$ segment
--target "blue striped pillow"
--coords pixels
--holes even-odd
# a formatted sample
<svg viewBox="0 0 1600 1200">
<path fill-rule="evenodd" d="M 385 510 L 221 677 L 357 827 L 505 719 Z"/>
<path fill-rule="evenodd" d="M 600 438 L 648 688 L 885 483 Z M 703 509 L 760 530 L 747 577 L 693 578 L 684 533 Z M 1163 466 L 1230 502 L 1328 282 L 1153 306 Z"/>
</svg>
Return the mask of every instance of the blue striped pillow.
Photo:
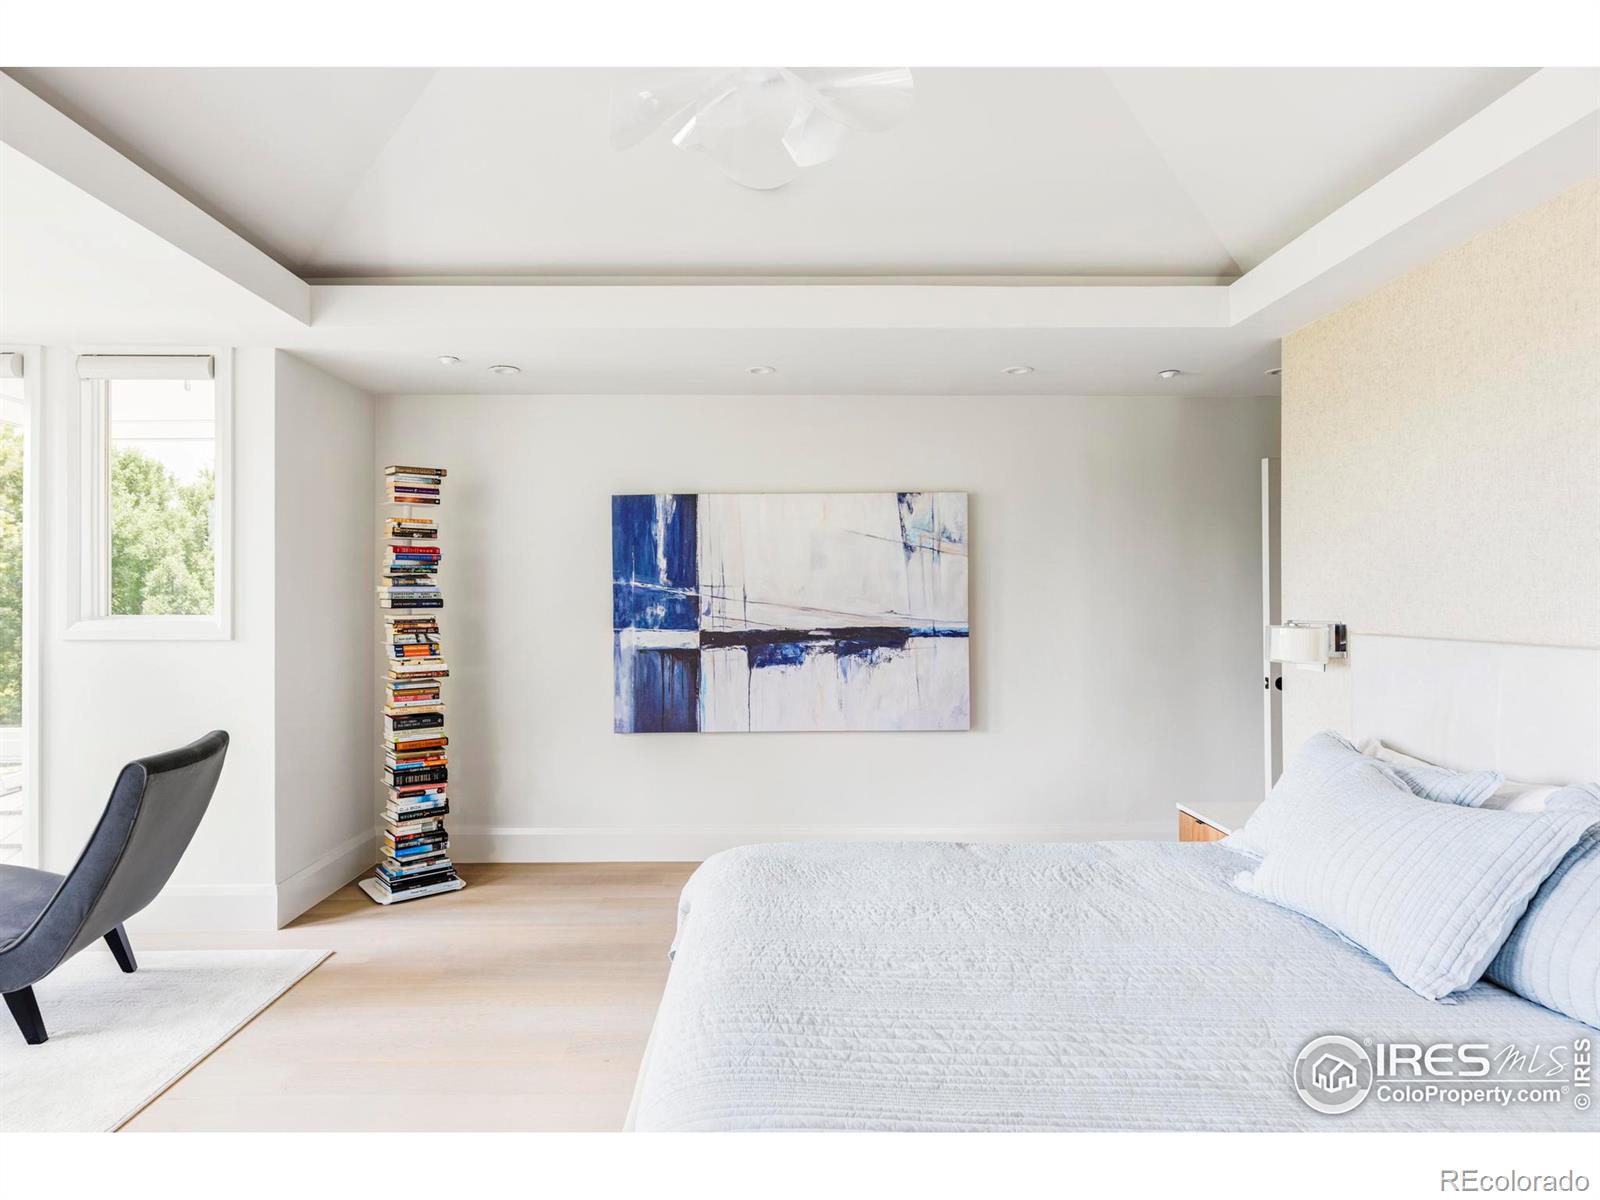
<svg viewBox="0 0 1600 1200">
<path fill-rule="evenodd" d="M 1425 998 L 1437 999 L 1476 983 L 1500 949 L 1535 892 L 1596 820 L 1590 812 L 1513 813 L 1429 802 L 1409 793 L 1378 763 L 1369 759 L 1338 771 L 1313 792 L 1285 800 L 1263 862 L 1234 878 L 1239 890 L 1302 913 L 1350 939 L 1384 962 L 1401 982 Z"/>
<path fill-rule="evenodd" d="M 1504 781 L 1503 773 L 1490 770 L 1459 772 L 1435 765 L 1394 750 L 1375 740 L 1363 744 L 1362 751 L 1367 755 L 1378 760 L 1415 794 L 1429 800 L 1469 807 L 1480 807 L 1492 796 Z"/>
<path fill-rule="evenodd" d="M 1600 1028 L 1600 826 L 1591 828 L 1544 882 L 1485 974 L 1489 980 L 1527 999 Z M 1600 785 L 1589 784 L 1564 788 L 1551 797 L 1549 810 L 1589 812 L 1591 820 L 1600 821 Z"/>
<path fill-rule="evenodd" d="M 1388 763 L 1388 767 L 1418 797 L 1432 801 L 1474 808 L 1481 806 L 1497 789 L 1505 778 L 1501 772 L 1486 770 L 1465 774 L 1438 767 L 1429 766 L 1413 767 Z"/>
</svg>

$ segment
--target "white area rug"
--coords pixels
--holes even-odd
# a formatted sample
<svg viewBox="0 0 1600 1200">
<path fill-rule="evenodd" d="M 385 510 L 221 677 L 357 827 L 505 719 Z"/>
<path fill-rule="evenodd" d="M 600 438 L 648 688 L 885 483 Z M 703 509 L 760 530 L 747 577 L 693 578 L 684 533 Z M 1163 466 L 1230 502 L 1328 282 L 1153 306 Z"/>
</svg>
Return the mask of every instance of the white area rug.
<svg viewBox="0 0 1600 1200">
<path fill-rule="evenodd" d="M 136 945 L 137 973 L 124 975 L 109 954 L 92 948 L 81 952 L 34 988 L 50 1039 L 41 1045 L 27 1046 L 8 1013 L 0 1012 L 0 1132 L 99 1131 L 116 1129 L 329 956 L 328 950 L 139 951 Z"/>
</svg>

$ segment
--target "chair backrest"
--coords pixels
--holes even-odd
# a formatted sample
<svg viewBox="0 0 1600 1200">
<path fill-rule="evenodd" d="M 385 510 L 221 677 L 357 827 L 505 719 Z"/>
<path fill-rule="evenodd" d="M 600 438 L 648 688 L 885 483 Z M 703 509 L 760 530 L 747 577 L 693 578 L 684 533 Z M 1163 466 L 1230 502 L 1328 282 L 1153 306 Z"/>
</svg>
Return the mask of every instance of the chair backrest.
<svg viewBox="0 0 1600 1200">
<path fill-rule="evenodd" d="M 79 858 L 28 937 L 42 936 L 62 946 L 58 964 L 145 908 L 164 887 L 187 848 L 212 799 L 230 739 L 225 731 L 214 731 L 183 748 L 136 760 L 122 769 L 102 817 Z"/>
</svg>

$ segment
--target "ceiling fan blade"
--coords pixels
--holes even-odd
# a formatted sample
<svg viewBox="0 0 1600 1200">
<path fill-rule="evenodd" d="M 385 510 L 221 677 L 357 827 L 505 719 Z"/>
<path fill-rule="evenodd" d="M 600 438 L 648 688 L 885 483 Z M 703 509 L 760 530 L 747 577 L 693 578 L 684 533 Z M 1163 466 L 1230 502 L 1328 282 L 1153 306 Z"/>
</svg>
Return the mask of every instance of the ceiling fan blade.
<svg viewBox="0 0 1600 1200">
<path fill-rule="evenodd" d="M 849 130 L 881 131 L 900 121 L 911 106 L 913 82 L 909 68 L 750 68 L 682 69 L 641 74 L 612 101 L 611 142 L 616 149 L 630 148 L 664 127 L 677 147 L 702 151 L 728 176 L 746 187 L 765 191 L 794 180 L 802 168 L 828 161 L 836 155 Z"/>
<path fill-rule="evenodd" d="M 914 97 L 914 79 L 910 69 L 902 67 L 868 67 L 864 68 L 786 68 L 786 73 L 794 77 L 815 96 L 819 105 L 828 115 L 851 129 L 864 132 L 883 132 L 903 120 L 911 109 Z"/>
<path fill-rule="evenodd" d="M 783 137 L 783 146 L 799 167 L 815 166 L 830 160 L 837 155 L 849 130 L 819 107 L 808 105 L 797 114 L 793 123 Z"/>
<path fill-rule="evenodd" d="M 680 148 L 700 150 L 732 180 L 752 189 L 769 190 L 793 181 L 801 168 L 785 144 L 785 136 L 793 122 L 796 109 L 806 103 L 799 87 L 779 71 L 740 71 L 735 79 L 721 81 L 720 91 L 699 105 L 672 139 Z"/>
<path fill-rule="evenodd" d="M 709 97 L 715 97 L 725 78 L 733 73 L 722 69 L 689 69 L 666 71 L 640 72 L 628 85 L 614 96 L 611 107 L 611 143 L 614 149 L 626 149 L 638 144 L 662 127 L 675 127 Z"/>
<path fill-rule="evenodd" d="M 709 158 L 729 177 L 743 186 L 757 190 L 769 190 L 789 183 L 800 174 L 801 165 L 785 144 L 783 128 L 763 124 L 719 124 L 701 121 L 696 123 L 693 137 L 680 144 L 699 150 Z"/>
</svg>

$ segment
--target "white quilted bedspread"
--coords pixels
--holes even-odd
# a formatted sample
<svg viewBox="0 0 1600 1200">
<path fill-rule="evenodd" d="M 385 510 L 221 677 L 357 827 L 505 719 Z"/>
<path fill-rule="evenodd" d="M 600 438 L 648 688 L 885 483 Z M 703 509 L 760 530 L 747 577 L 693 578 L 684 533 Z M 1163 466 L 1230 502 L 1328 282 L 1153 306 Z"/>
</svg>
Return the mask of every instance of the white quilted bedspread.
<svg viewBox="0 0 1600 1200">
<path fill-rule="evenodd" d="M 1306 1040 L 1328 1032 L 1378 1040 L 1565 1046 L 1596 1031 L 1483 983 L 1447 1004 L 1423 1000 L 1400 985 L 1378 961 L 1305 918 L 1233 891 L 1227 880 L 1247 862 L 1219 845 L 1109 842 L 1020 846 L 925 843 L 804 843 L 750 846 L 719 854 L 702 865 L 683 890 L 674 960 L 637 1088 L 629 1125 L 642 1130 L 865 1129 L 934 1130 L 1595 1129 L 1596 1119 L 1567 1101 L 1499 1107 L 1380 1103 L 1375 1096 L 1344 1117 L 1323 1116 L 1304 1106 L 1292 1088 L 1292 1062 Z"/>
</svg>

